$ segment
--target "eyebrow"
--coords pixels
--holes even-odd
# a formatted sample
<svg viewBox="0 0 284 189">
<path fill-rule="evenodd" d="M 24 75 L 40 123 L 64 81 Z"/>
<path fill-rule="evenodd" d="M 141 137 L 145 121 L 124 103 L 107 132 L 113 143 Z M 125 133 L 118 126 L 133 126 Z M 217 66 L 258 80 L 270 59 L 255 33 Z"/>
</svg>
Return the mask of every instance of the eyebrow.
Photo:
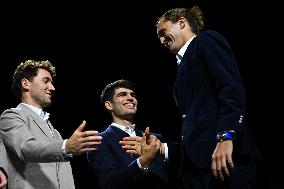
<svg viewBox="0 0 284 189">
<path fill-rule="evenodd" d="M 123 91 L 119 93 L 118 92 L 117 96 L 126 96 L 128 92 L 124 91 Z M 135 92 L 130 92 L 129 94 L 134 97 L 136 97 Z"/>
<path fill-rule="evenodd" d="M 53 82 L 53 79 L 49 77 L 43 77 L 42 80 L 47 80 L 49 82 Z"/>
</svg>

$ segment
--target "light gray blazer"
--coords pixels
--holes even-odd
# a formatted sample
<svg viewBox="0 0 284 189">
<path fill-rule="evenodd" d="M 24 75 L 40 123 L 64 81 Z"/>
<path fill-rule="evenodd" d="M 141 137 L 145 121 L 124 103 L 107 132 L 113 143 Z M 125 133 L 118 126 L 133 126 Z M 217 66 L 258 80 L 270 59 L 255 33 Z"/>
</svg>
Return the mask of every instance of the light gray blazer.
<svg viewBox="0 0 284 189">
<path fill-rule="evenodd" d="M 5 170 L 6 173 L 7 171 L 7 164 L 6 151 L 5 147 L 2 141 L 1 136 L 0 139 L 0 168 L 4 170 Z"/>
<path fill-rule="evenodd" d="M 8 187 L 12 189 L 74 189 L 75 187 L 70 163 L 65 160 L 62 155 L 62 149 L 63 140 L 58 131 L 54 129 L 48 120 L 48 124 L 53 132 L 53 137 L 47 125 L 35 112 L 23 104 L 19 104 L 16 108 L 12 108 L 4 111 L 0 117 L 0 135 L 6 148 L 7 153 L 8 175 Z"/>
</svg>

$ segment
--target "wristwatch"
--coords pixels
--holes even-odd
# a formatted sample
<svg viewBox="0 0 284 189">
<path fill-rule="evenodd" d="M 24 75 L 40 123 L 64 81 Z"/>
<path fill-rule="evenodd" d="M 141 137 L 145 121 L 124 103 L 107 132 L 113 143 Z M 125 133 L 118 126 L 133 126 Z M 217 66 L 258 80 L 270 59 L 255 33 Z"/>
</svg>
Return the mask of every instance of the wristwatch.
<svg viewBox="0 0 284 189">
<path fill-rule="evenodd" d="M 216 137 L 217 141 L 220 142 L 228 140 L 232 140 L 231 141 L 235 140 L 236 136 L 236 132 L 234 130 L 230 130 L 228 131 L 223 131 L 218 133 Z"/>
</svg>

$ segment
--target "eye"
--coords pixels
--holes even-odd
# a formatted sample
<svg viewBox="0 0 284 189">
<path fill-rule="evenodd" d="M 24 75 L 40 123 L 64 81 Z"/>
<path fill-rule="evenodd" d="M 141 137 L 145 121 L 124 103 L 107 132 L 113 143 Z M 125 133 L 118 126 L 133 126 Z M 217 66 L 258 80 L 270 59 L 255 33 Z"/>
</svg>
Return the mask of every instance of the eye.
<svg viewBox="0 0 284 189">
<path fill-rule="evenodd" d="M 48 83 L 48 79 L 44 78 L 43 81 L 46 85 Z"/>
<path fill-rule="evenodd" d="M 158 38 L 164 37 L 166 32 L 166 29 L 165 28 L 161 29 L 158 33 Z"/>
<path fill-rule="evenodd" d="M 136 98 L 136 94 L 133 92 L 129 94 L 131 95 L 131 96 L 135 98 Z"/>
<path fill-rule="evenodd" d="M 126 92 L 122 92 L 117 95 L 119 96 L 126 96 L 128 94 Z"/>
<path fill-rule="evenodd" d="M 46 77 L 42 79 L 43 83 L 47 84 L 47 83 L 51 82 L 49 83 L 53 83 L 52 79 Z"/>
</svg>

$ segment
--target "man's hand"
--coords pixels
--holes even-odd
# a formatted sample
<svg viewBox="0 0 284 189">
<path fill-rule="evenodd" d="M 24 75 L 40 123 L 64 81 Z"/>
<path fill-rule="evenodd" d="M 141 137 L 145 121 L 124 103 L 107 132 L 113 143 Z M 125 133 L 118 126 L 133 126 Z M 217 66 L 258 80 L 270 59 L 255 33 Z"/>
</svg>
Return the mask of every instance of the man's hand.
<svg viewBox="0 0 284 189">
<path fill-rule="evenodd" d="M 138 156 L 141 156 L 141 149 L 142 141 L 142 137 L 138 136 L 134 136 L 136 137 L 124 137 L 122 141 L 118 142 L 122 145 L 122 148 L 126 150 L 127 153 L 132 155 L 134 154 Z M 157 140 L 157 137 L 153 135 L 150 135 L 149 127 L 147 127 L 144 134 L 146 143 L 149 144 L 153 141 Z"/>
<path fill-rule="evenodd" d="M 133 155 L 133 154 L 139 156 L 141 155 L 141 149 L 142 137 L 136 136 L 134 137 L 124 137 L 122 141 L 118 142 L 122 145 L 122 148 L 126 150 L 127 153 Z"/>
<path fill-rule="evenodd" d="M 0 189 L 6 189 L 7 185 L 7 179 L 5 174 L 0 170 Z"/>
<path fill-rule="evenodd" d="M 230 177 L 229 170 L 234 168 L 234 164 L 232 158 L 233 146 L 233 142 L 229 140 L 226 141 L 220 142 L 218 142 L 216 147 L 212 156 L 211 170 L 214 176 L 215 177 L 220 180 L 223 181 L 224 179 L 224 177 Z"/>
<path fill-rule="evenodd" d="M 151 138 L 150 133 L 148 126 L 145 130 L 145 132 L 142 138 L 141 147 L 141 155 L 139 158 L 139 160 L 142 166 L 144 167 L 148 167 L 151 162 L 159 153 L 160 147 L 161 147 L 161 143 L 159 139 L 156 138 L 158 137 L 152 137 Z"/>
<path fill-rule="evenodd" d="M 101 142 L 102 138 L 101 136 L 97 136 L 98 131 L 93 130 L 87 131 L 83 131 L 86 125 L 86 121 L 83 121 L 81 125 L 77 128 L 70 138 L 67 140 L 65 148 L 68 154 L 79 155 L 86 152 L 93 151 L 97 150 L 98 146 Z"/>
</svg>

